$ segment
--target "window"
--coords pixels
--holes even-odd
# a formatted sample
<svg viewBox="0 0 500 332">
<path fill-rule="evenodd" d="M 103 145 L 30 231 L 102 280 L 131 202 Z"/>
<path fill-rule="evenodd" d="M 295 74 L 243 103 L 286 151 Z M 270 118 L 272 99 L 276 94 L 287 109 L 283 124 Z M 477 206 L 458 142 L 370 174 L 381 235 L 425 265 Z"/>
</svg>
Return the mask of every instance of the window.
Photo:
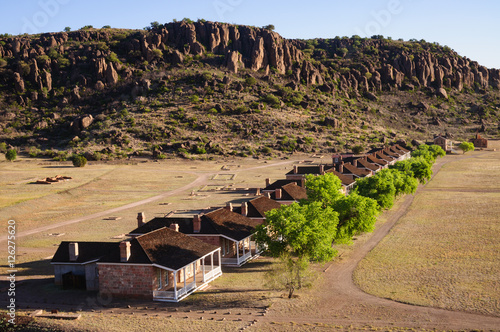
<svg viewBox="0 0 500 332">
<path fill-rule="evenodd" d="M 169 273 L 168 271 L 164 271 L 164 286 L 168 286 L 169 284 Z"/>
</svg>

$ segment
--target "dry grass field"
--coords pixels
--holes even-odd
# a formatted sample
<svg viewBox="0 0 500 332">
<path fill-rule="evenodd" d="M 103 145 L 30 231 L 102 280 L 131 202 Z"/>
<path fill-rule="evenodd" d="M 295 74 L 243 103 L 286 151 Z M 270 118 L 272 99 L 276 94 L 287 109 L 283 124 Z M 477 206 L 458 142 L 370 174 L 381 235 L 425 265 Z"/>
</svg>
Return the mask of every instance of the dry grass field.
<svg viewBox="0 0 500 332">
<path fill-rule="evenodd" d="M 480 150 L 465 155 L 473 158 L 457 160 L 457 156 L 447 156 L 448 162 L 428 185 L 421 188 L 408 212 L 390 233 L 360 264 L 354 274 L 354 281 L 365 291 L 374 295 L 406 303 L 500 316 L 500 151 L 484 154 Z"/>
</svg>

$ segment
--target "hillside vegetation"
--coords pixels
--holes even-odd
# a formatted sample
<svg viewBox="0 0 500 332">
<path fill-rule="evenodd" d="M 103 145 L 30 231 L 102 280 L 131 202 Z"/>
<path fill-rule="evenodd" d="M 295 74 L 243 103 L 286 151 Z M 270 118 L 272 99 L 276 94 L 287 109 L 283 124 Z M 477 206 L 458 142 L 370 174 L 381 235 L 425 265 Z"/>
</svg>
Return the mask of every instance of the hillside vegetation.
<svg viewBox="0 0 500 332">
<path fill-rule="evenodd" d="M 306 40 L 289 40 L 268 29 L 186 19 L 162 25 L 155 23 L 148 29 L 132 30 L 85 27 L 77 31 L 0 37 L 0 141 L 33 155 L 66 159 L 69 153 L 85 153 L 87 159 L 109 159 L 152 154 L 155 158 L 230 155 L 273 157 L 298 151 L 317 152 L 348 151 L 359 144 L 364 149 L 403 139 L 409 144 L 413 139 L 426 140 L 439 133 L 463 140 L 480 131 L 487 137 L 497 137 L 500 112 L 500 70 L 486 68 L 437 43 L 385 39 L 381 36 Z"/>
</svg>

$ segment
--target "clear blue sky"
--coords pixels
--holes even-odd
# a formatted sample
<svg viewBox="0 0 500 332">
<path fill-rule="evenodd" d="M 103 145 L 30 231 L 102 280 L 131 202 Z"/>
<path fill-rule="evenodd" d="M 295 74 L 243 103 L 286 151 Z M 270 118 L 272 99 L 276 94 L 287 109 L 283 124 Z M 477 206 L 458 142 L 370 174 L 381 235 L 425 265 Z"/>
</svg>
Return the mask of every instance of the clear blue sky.
<svg viewBox="0 0 500 332">
<path fill-rule="evenodd" d="M 491 68 L 500 68 L 500 0 L 358 0 L 354 1 L 342 0 L 311 0 L 307 1 L 291 0 L 284 1 L 278 0 L 154 0 L 150 1 L 114 0 L 21 0 L 19 1 L 4 1 L 1 12 L 0 33 L 14 34 L 62 31 L 66 26 L 76 29 L 86 25 L 92 25 L 97 28 L 107 25 L 117 28 L 143 28 L 153 21 L 164 23 L 187 17 L 194 20 L 201 18 L 208 20 L 258 26 L 272 24 L 276 26 L 276 31 L 286 38 L 332 38 L 336 36 L 351 36 L 356 34 L 366 38 L 378 33 L 396 39 L 423 39 L 449 46 L 460 54 Z"/>
</svg>

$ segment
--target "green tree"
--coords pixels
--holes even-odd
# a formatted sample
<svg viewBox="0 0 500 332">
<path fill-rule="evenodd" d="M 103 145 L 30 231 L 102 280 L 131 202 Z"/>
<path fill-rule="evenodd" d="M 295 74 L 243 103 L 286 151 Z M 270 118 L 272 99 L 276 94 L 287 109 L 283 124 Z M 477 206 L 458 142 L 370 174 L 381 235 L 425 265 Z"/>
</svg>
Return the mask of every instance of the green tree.
<svg viewBox="0 0 500 332">
<path fill-rule="evenodd" d="M 415 193 L 418 186 L 418 180 L 412 176 L 398 170 L 394 169 L 389 169 L 389 174 L 393 177 L 393 181 L 395 189 L 396 189 L 395 196 L 399 196 L 405 194 L 411 194 Z"/>
<path fill-rule="evenodd" d="M 273 31 L 275 30 L 275 26 L 271 24 L 268 25 L 264 26 L 263 25 L 263 29 L 267 29 L 268 30 Z"/>
<path fill-rule="evenodd" d="M 306 177 L 306 187 L 308 199 L 309 202 L 321 202 L 324 207 L 328 206 L 338 199 L 343 196 L 341 189 L 341 180 L 337 176 L 332 173 L 325 173 L 327 174 L 316 176 L 317 175 L 308 174 Z"/>
<path fill-rule="evenodd" d="M 418 157 L 414 157 L 407 160 L 397 162 L 393 165 L 388 166 L 391 169 L 396 169 L 404 173 L 417 179 L 420 183 L 424 184 L 427 181 L 432 177 L 432 166 L 430 162 L 426 160 L 422 155 Z"/>
<path fill-rule="evenodd" d="M 332 208 L 339 213 L 339 221 L 335 238 L 335 243 L 351 243 L 352 236 L 365 232 L 369 232 L 373 231 L 379 210 L 378 209 L 378 202 L 371 198 L 365 197 L 354 192 L 347 196 L 344 196 L 337 200 L 332 204 Z"/>
<path fill-rule="evenodd" d="M 411 156 L 414 157 L 422 157 L 426 159 L 429 163 L 433 164 L 437 158 L 438 157 L 447 155 L 446 154 L 446 153 L 440 146 L 436 145 L 428 145 L 422 144 L 424 145 L 421 145 L 415 150 L 411 152 Z"/>
<path fill-rule="evenodd" d="M 87 163 L 87 159 L 83 156 L 79 155 L 74 155 L 72 159 L 72 162 L 75 167 L 84 167 Z"/>
<path fill-rule="evenodd" d="M 71 27 L 68 26 L 64 28 L 65 33 L 66 32 L 70 32 L 71 31 Z"/>
<path fill-rule="evenodd" d="M 17 157 L 17 151 L 14 149 L 8 149 L 5 154 L 6 159 L 9 161 L 14 161 Z"/>
<path fill-rule="evenodd" d="M 385 169 L 380 171 L 374 176 L 357 179 L 356 184 L 354 191 L 355 192 L 362 196 L 368 197 L 376 200 L 378 204 L 381 209 L 388 209 L 392 207 L 394 202 L 394 198 L 396 194 L 396 188 L 393 181 L 393 177 L 389 169 Z"/>
<path fill-rule="evenodd" d="M 465 141 L 461 143 L 460 142 L 459 149 L 463 151 L 463 155 L 464 154 L 469 151 L 473 151 L 475 147 L 474 148 L 474 144 L 470 142 L 465 142 Z"/>
<path fill-rule="evenodd" d="M 256 241 L 262 245 L 266 246 L 269 253 L 274 257 L 278 257 L 284 253 L 288 253 L 295 257 L 299 257 L 322 262 L 327 261 L 333 258 L 335 253 L 331 246 L 334 237 L 336 233 L 336 229 L 338 222 L 338 213 L 334 211 L 329 207 L 324 208 L 320 202 L 313 202 L 301 205 L 297 203 L 282 206 L 278 209 L 271 210 L 266 213 L 266 224 L 257 227 L 256 237 Z"/>
</svg>

